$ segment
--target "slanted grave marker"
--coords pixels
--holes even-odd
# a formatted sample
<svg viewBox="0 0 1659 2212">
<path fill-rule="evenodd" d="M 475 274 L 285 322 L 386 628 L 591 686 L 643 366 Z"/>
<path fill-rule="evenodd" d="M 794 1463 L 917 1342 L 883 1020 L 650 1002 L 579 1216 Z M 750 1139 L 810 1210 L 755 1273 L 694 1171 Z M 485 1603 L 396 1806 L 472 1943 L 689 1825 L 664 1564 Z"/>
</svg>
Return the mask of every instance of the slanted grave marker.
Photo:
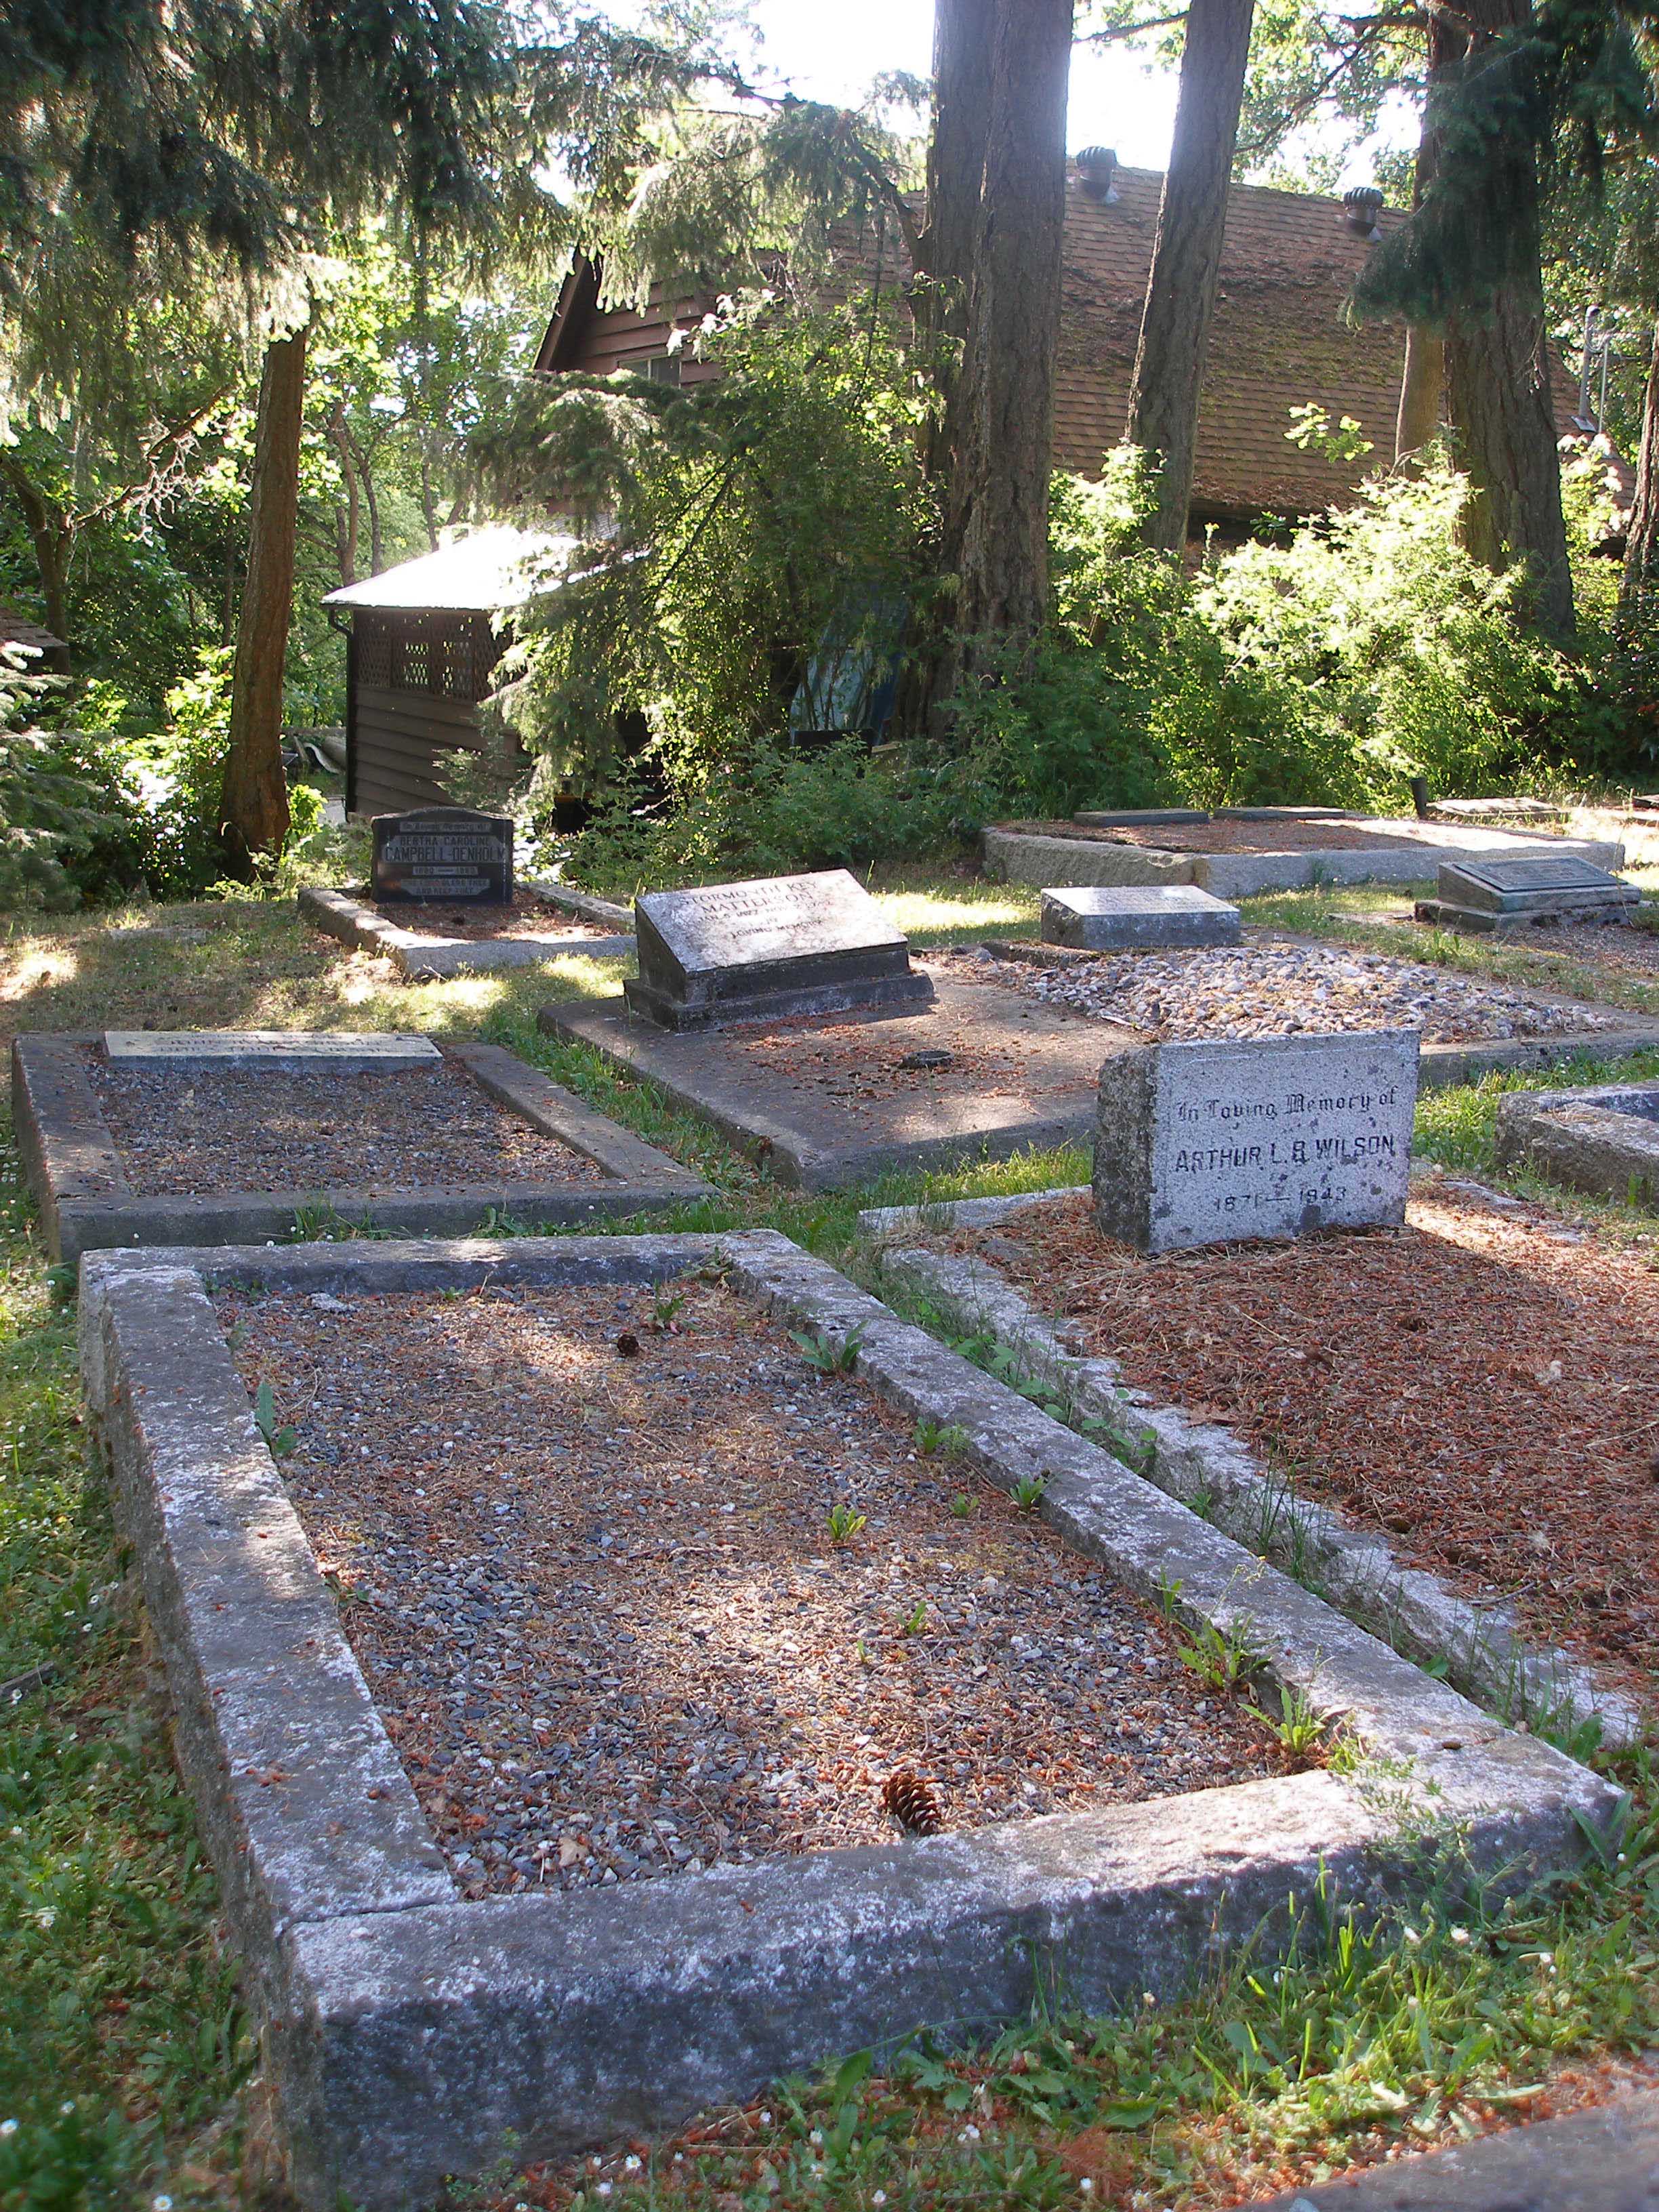
<svg viewBox="0 0 1659 2212">
<path fill-rule="evenodd" d="M 684 1030 L 732 1022 L 854 1011 L 915 1011 L 933 1002 L 931 981 L 910 969 L 908 942 L 850 872 L 836 871 L 642 895 L 635 902 L 640 975 L 623 985 L 629 1011 L 664 1028 Z"/>
<path fill-rule="evenodd" d="M 1224 1041 L 1177 1041 L 1134 1048 L 1108 1058 L 1101 1070 L 1093 1180 L 1095 1216 L 1102 1231 L 1149 1255 L 1249 1238 L 1292 1238 L 1327 1229 L 1400 1224 L 1404 1216 L 1420 1043 L 1416 1031 L 1395 1030 Z"/>
<path fill-rule="evenodd" d="M 1639 891 L 1611 872 L 1583 860 L 1567 856 L 1529 856 L 1442 863 L 1437 870 L 1437 898 L 1419 908 L 1419 918 L 1477 933 L 1500 933 L 1546 921 L 1624 921 L 1640 902 Z"/>
</svg>

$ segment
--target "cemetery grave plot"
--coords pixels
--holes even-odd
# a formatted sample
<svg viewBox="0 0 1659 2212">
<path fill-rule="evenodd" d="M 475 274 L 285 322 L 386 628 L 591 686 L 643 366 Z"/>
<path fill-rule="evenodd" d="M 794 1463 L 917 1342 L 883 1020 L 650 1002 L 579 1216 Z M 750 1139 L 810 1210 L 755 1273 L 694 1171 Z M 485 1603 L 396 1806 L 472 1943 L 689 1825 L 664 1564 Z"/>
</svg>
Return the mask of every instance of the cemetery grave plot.
<svg viewBox="0 0 1659 2212">
<path fill-rule="evenodd" d="M 1407 1027 L 1419 1030 L 1425 1043 L 1425 1080 L 1432 1080 L 1433 1048 L 1573 1038 L 1602 1049 L 1631 1038 L 1659 1042 L 1659 1025 L 1620 1012 L 1472 979 L 1432 965 L 1333 946 L 1268 942 L 1244 945 L 1044 959 L 1045 947 L 1030 945 L 933 956 L 935 965 L 951 975 L 993 975 L 1000 985 L 1047 1005 L 1088 1015 L 1146 1040 L 1224 1036 L 1263 1037 L 1313 1030 Z"/>
<path fill-rule="evenodd" d="M 434 1834 L 466 1893 L 629 1881 L 773 1855 L 893 1839 L 881 1785 L 904 1769 L 927 1778 L 949 1829 L 1212 1786 L 1279 1769 L 1264 1731 L 1180 1662 L 1168 1623 L 1067 1550 L 1042 1522 L 942 1455 L 918 1453 L 912 1426 L 851 1376 L 821 1376 L 782 1329 L 720 1285 L 691 1279 L 669 1297 L 629 1286 L 313 1300 L 222 1291 L 216 1305 L 250 1395 L 263 1381 L 298 1438 L 281 1472 L 314 1550 L 344 1595 L 343 1626 Z"/>
<path fill-rule="evenodd" d="M 497 904 L 377 902 L 368 886 L 340 890 L 307 886 L 297 895 L 298 911 L 313 927 L 350 946 L 390 960 L 410 980 L 523 967 L 564 957 L 624 957 L 634 950 L 631 918 L 626 908 L 520 880 L 509 902 Z"/>
<path fill-rule="evenodd" d="M 1623 866 L 1624 848 L 1617 839 L 1569 838 L 1543 831 L 1480 827 L 1456 821 L 1365 817 L 1333 810 L 1263 808 L 1228 811 L 1187 823 L 1158 814 L 1096 816 L 1085 810 L 1072 819 L 1003 823 L 981 833 L 985 866 L 994 875 L 1039 886 L 1192 883 L 1224 899 L 1324 884 L 1421 880 L 1432 876 L 1437 861 L 1534 856 L 1575 857 L 1609 869 Z"/>
<path fill-rule="evenodd" d="M 1365 1908 L 1440 1879 L 1421 1842 L 1425 1820 L 1500 1891 L 1574 1864 L 1613 1817 L 1618 1793 L 1545 1743 L 1512 1735 L 1101 1451 L 775 1233 L 94 1253 L 83 1266 L 79 1337 L 93 1437 L 106 1459 L 174 1703 L 174 1741 L 218 1875 L 305 2212 L 348 2200 L 377 2212 L 430 2201 L 444 2178 L 640 2135 L 852 2050 L 890 2051 L 921 2022 L 968 2036 L 1025 2013 L 1056 1973 L 1079 2006 L 1108 2007 L 1181 1990 L 1237 1942 L 1266 1964 L 1295 1936 L 1286 1898 L 1313 1885 Z M 1103 1786 L 1085 1804 L 1059 1798 L 1078 1778 L 1055 1761 L 1055 1812 L 1017 1818 L 968 1789 L 941 1832 L 842 1849 L 836 1825 L 807 1826 L 806 1760 L 787 1742 L 795 1802 L 777 1777 L 781 1848 L 692 1870 L 694 1831 L 675 1878 L 464 1887 L 450 1871 L 346 1634 L 414 1705 L 407 1615 L 438 1612 L 451 1643 L 474 1642 L 459 1714 L 476 1725 L 486 1660 L 504 1686 L 528 1669 L 533 1622 L 510 1617 L 536 1541 L 570 1540 L 535 1508 L 544 1448 L 518 1469 L 502 1449 L 453 1483 L 501 1533 L 487 1568 L 466 1521 L 461 1590 L 422 1589 L 398 1617 L 368 1586 L 411 1439 L 508 1445 L 520 1422 L 545 1447 L 533 1401 L 542 1380 L 525 1335 L 556 1314 L 572 1352 L 629 1377 L 669 1360 L 671 1424 L 712 1388 L 715 1437 L 732 1379 L 772 1407 L 835 1409 L 781 1438 L 788 1458 L 851 1450 L 869 1468 L 866 1561 L 890 1558 L 875 1598 L 903 1603 L 939 1523 L 902 1437 L 916 1419 L 953 1429 L 982 1477 L 1007 1494 L 1034 1486 L 1038 1532 L 988 1499 L 957 1542 L 1033 1601 L 992 1657 L 992 1592 L 951 1650 L 878 1662 L 913 1669 L 909 1743 L 959 1652 L 979 1699 L 1059 1709 L 1009 1715 L 1015 1765 L 1092 1725 L 1089 1696 L 1209 1723 L 1189 1745 L 1126 1738 L 1077 1763 Z M 621 1439 L 568 1433 L 588 1519 L 631 1527 L 631 1543 L 589 1544 L 592 1606 L 552 1690 L 629 1720 L 671 1626 L 710 1627 L 682 1650 L 698 1702 L 678 1717 L 726 1754 L 736 1716 L 774 1729 L 809 1708 L 801 1613 L 824 1605 L 815 1553 L 787 1575 L 736 1532 L 748 1498 L 715 1498 L 713 1514 L 628 1514 Z M 1198 1681 L 1153 1700 L 1135 1660 L 1164 1652 L 1147 1602 L 1160 1598 L 1187 1636 L 1247 1641 L 1272 1710 L 1285 1690 L 1349 1736 L 1352 1760 L 1104 1803 L 1113 1750 L 1135 1763 L 1129 1790 L 1170 1780 L 1250 1753 Z M 362 1481 L 366 1461 L 345 1387 L 376 1368 L 404 1414 L 369 1488 L 304 1528 L 307 1483 Z M 364 1310 L 436 1320 L 484 1393 L 477 1412 L 433 1403 L 414 1327 L 397 1342 Z M 259 1348 L 309 1370 L 315 1403 L 251 1397 L 225 1334 L 239 1322 L 248 1380 Z M 1060 1639 L 1109 1583 L 1117 1679 Z M 643 1556 L 679 1541 L 673 1596 L 623 1621 Z M 338 1460 L 301 1458 L 330 1382 L 340 1382 Z M 507 1821 L 533 1769 L 496 1758 L 485 1815 Z M 416 1510 L 458 1502 L 410 1481 L 398 1571 L 422 1542 Z M 773 1613 L 740 1611 L 715 1576 L 749 1565 Z M 604 1805 L 586 1759 L 568 1875 Z M 699 1378 L 695 1354 L 729 1342 L 736 1377 Z M 706 1652 L 726 1637 L 736 1666 L 716 1683 Z M 1386 1759 L 1387 1792 L 1368 1787 L 1364 1759 Z M 343 1349 L 325 1367 L 316 1316 Z"/>
<path fill-rule="evenodd" d="M 13 1097 L 26 1167 L 58 1257 L 112 1243 L 225 1241 L 291 1234 L 301 1214 L 447 1233 L 478 1226 L 492 1212 L 544 1225 L 680 1201 L 705 1193 L 699 1180 L 499 1047 L 464 1043 L 442 1054 L 426 1038 L 182 1031 L 125 1038 L 22 1037 L 13 1048 Z"/>
<path fill-rule="evenodd" d="M 1092 1131 L 1100 1059 L 1130 1034 L 1004 986 L 1000 965 L 988 982 L 984 967 L 927 954 L 915 964 L 933 985 L 933 1003 L 921 1010 L 729 1024 L 714 1030 L 668 1032 L 603 1001 L 550 1005 L 538 1014 L 543 1030 L 593 1046 L 615 1065 L 653 1082 L 678 1103 L 702 1115 L 786 1181 L 811 1188 L 844 1187 L 892 1167 L 925 1167 L 1086 1140 Z"/>
<path fill-rule="evenodd" d="M 1659 1279 L 1642 1255 L 1619 1250 L 1511 1201 L 1494 1205 L 1430 1182 L 1411 1200 L 1403 1230 L 1328 1233 L 1291 1243 L 1238 1243 L 1147 1259 L 1100 1234 L 1085 1191 L 1006 1212 L 990 1224 L 915 1237 L 918 1244 L 981 1261 L 1022 1291 L 1079 1352 L 1116 1362 L 1125 1385 L 1196 1420 L 1231 1428 L 1303 1496 L 1336 1506 L 1352 1525 L 1383 1531 L 1395 1555 L 1480 1601 L 1512 1606 L 1529 1632 L 1569 1648 L 1650 1705 L 1659 1686 L 1659 1594 L 1655 1586 L 1654 1485 L 1659 1478 Z"/>
</svg>

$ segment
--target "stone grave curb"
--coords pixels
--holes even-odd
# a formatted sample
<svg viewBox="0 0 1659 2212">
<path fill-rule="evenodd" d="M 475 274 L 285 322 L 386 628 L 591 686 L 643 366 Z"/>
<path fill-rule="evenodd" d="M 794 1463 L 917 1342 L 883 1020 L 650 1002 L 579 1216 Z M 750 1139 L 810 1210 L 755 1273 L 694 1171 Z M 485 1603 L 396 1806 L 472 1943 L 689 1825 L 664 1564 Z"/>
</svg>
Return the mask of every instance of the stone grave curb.
<svg viewBox="0 0 1659 2212">
<path fill-rule="evenodd" d="M 15 1039 L 11 1056 L 11 1102 L 19 1156 L 53 1258 L 69 1262 L 87 1250 L 143 1245 L 187 1246 L 249 1244 L 291 1237 L 301 1211 L 407 1235 L 457 1236 L 474 1231 L 491 1212 L 542 1229 L 629 1216 L 709 1198 L 712 1188 L 675 1160 L 599 1115 L 547 1077 L 500 1047 L 469 1044 L 451 1051 L 484 1091 L 537 1128 L 591 1159 L 614 1182 L 607 1187 L 511 1182 L 402 1194 L 374 1193 L 347 1187 L 287 1192 L 139 1196 L 130 1192 L 115 1143 L 76 1049 L 96 1040 L 89 1035 L 30 1035 Z"/>
<path fill-rule="evenodd" d="M 1279 891 L 1369 883 L 1431 882 L 1439 862 L 1492 856 L 1480 849 L 1425 845 L 1419 852 L 1337 848 L 1274 854 L 1220 854 L 1168 852 L 1106 842 L 988 828 L 981 833 L 984 865 L 988 877 L 1036 888 L 1191 883 L 1229 901 Z M 1539 837 L 1552 856 L 1580 858 L 1616 872 L 1623 863 L 1623 847 L 1615 842 Z"/>
<path fill-rule="evenodd" d="M 665 2125 L 849 2049 L 889 2049 L 922 2027 L 971 2031 L 1018 2014 L 1046 1988 L 1084 2006 L 1175 1994 L 1245 1943 L 1270 1958 L 1291 1941 L 1297 1899 L 1319 1890 L 1363 1914 L 1421 1894 L 1514 1893 L 1573 1864 L 1619 1814 L 1620 1794 L 1546 1745 L 1508 1732 L 1207 1524 L 775 1231 L 742 1234 L 93 1254 L 82 1261 L 80 1328 L 84 1389 L 179 1713 L 176 1745 L 247 1966 L 302 2205 L 403 2212 L 505 2150 L 524 2160 Z M 738 1291 L 855 1354 L 876 1389 L 909 1414 L 961 1428 L 981 1471 L 1004 1487 L 1042 1475 L 1042 1511 L 1065 1540 L 1187 1622 L 1248 1634 L 1275 1680 L 1352 1728 L 1366 1756 L 1342 1776 L 1323 1769 L 1159 1801 L 583 1893 L 460 1899 L 437 1857 L 219 1332 L 207 1293 L 228 1282 L 309 1292 L 669 1279 L 719 1255 Z"/>
<path fill-rule="evenodd" d="M 620 1000 L 559 1002 L 539 1009 L 536 1021 L 544 1033 L 590 1046 L 614 1067 L 652 1085 L 672 1103 L 701 1117 L 730 1142 L 788 1185 L 816 1191 L 855 1187 L 890 1170 L 921 1171 L 1090 1142 L 1097 1113 L 1093 1092 L 1070 1113 L 1038 1113 L 1001 1128 L 958 1132 L 840 1149 L 819 1145 L 781 1112 L 769 1112 L 756 1105 L 757 1085 L 751 1072 L 738 1062 L 726 1073 L 681 1066 L 685 1050 L 719 1037 L 719 1030 L 669 1031 L 627 1013 Z M 926 1006 L 902 1006 L 858 1009 L 857 1019 L 895 1022 L 929 1011 Z"/>
<path fill-rule="evenodd" d="M 318 886 L 304 886 L 296 896 L 299 918 L 350 947 L 388 958 L 407 981 L 444 981 L 459 975 L 539 966 L 563 957 L 618 958 L 630 957 L 635 949 L 633 934 L 598 935 L 547 945 L 520 938 L 476 940 L 442 938 L 398 924 L 342 891 Z M 542 884 L 526 878 L 523 886 L 546 898 L 550 893 Z M 550 902 L 571 911 L 568 896 Z"/>
<path fill-rule="evenodd" d="M 1241 2208 L 1241 2212 L 1653 2212 L 1659 2204 L 1659 2094 L 1641 2088 L 1619 2093 L 1609 2102 L 1546 2120 L 1526 2122 L 1443 2148 L 1389 2161 Z"/>
<path fill-rule="evenodd" d="M 1395 1649 L 1425 1664 L 1445 1661 L 1449 1681 L 1510 1718 L 1577 1729 L 1594 1721 L 1608 1745 L 1628 1746 L 1643 1733 L 1642 1714 L 1564 1651 L 1522 1638 L 1499 1609 L 1474 1607 L 1428 1572 L 1401 1565 L 1384 1535 L 1352 1529 L 1338 1511 L 1298 1496 L 1225 1426 L 1201 1422 L 1123 1383 L 1118 1362 L 1078 1353 L 1017 1289 L 985 1262 L 887 1244 L 918 1229 L 989 1224 L 1035 1203 L 1090 1194 L 1085 1186 L 1034 1194 L 867 1211 L 858 1217 L 860 1233 L 879 1243 L 882 1274 L 923 1300 L 941 1324 L 964 1337 L 985 1335 L 1015 1355 L 1029 1376 L 1050 1389 L 1071 1416 L 1099 1424 L 1154 1485 L 1186 1504 L 1201 1499 L 1206 1517 L 1246 1549 L 1293 1569 L 1336 1606 Z"/>
<path fill-rule="evenodd" d="M 1523 1165 L 1577 1190 L 1623 1200 L 1636 1199 L 1651 1206 L 1659 1193 L 1659 1123 L 1603 1102 L 1632 1096 L 1634 1085 L 1602 1085 L 1518 1094 L 1499 1099 L 1494 1136 L 1495 1156 L 1503 1165 Z"/>
</svg>

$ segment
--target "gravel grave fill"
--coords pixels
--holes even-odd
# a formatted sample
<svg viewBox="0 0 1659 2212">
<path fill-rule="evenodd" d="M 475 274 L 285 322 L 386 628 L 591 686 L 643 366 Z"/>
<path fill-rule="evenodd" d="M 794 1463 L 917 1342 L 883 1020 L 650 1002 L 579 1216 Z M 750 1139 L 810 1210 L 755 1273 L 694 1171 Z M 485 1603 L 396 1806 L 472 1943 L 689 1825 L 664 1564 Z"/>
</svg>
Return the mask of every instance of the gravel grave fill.
<svg viewBox="0 0 1659 2212">
<path fill-rule="evenodd" d="M 548 1184 L 597 1185 L 606 1177 L 586 1157 L 520 1120 L 488 1096 L 464 1067 L 450 1060 L 428 1070 L 289 1073 L 252 1068 L 115 1069 L 95 1047 L 86 1053 L 95 1092 L 133 1190 L 141 1196 L 344 1188 L 385 1194 L 509 1181 Z"/>
<path fill-rule="evenodd" d="M 298 1441 L 279 1464 L 379 1707 L 452 1869 L 468 1893 L 602 1884 L 896 1837 L 880 1787 L 907 1765 L 933 1784 L 946 1828 L 1181 1792 L 1283 1771 L 1279 1753 L 1245 1711 L 1184 1665 L 1165 1620 L 1066 1547 L 1042 1522 L 913 1434 L 855 1376 L 819 1374 L 787 1333 L 712 1279 L 656 1290 L 490 1288 L 457 1296 L 220 1293 L 216 1304 L 249 1391 L 266 1381 Z M 864 1521 L 835 1541 L 829 1516 L 838 1505 Z"/>
<path fill-rule="evenodd" d="M 1194 1037 L 1255 1036 L 1371 1028 L 1417 1029 L 1427 1042 L 1461 1042 L 1614 1030 L 1627 1025 L 1626 1017 L 1574 1005 L 1547 1003 L 1497 984 L 1469 980 L 1434 966 L 1336 947 L 1248 943 L 1241 947 L 1126 953 L 1045 965 L 981 951 L 952 956 L 952 974 L 978 974 L 1053 1006 L 1081 1012 L 1133 1030 L 1147 1041 Z"/>
<path fill-rule="evenodd" d="M 1117 1359 L 1125 1382 L 1199 1419 L 1231 1425 L 1303 1493 L 1389 1532 L 1395 1552 L 1475 1598 L 1509 1600 L 1546 1639 L 1573 1647 L 1651 1704 L 1658 1689 L 1659 1278 L 1651 1253 L 1619 1249 L 1516 1202 L 1499 1210 L 1437 1191 L 1433 1178 L 1410 1202 L 1403 1230 L 1340 1232 L 1284 1244 L 1241 1244 L 1146 1259 L 1098 1232 L 1086 1194 L 1022 1210 L 987 1228 L 920 1240 L 981 1258 L 1024 1290 L 1045 1315 L 1062 1315 L 1090 1354 Z"/>
</svg>

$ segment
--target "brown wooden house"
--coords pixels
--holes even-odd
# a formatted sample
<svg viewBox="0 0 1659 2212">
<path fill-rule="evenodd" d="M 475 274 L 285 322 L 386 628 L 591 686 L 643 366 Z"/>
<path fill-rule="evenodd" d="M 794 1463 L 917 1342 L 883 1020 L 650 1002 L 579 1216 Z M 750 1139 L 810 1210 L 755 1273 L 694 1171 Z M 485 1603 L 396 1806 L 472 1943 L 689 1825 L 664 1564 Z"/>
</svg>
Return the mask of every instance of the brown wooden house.
<svg viewBox="0 0 1659 2212">
<path fill-rule="evenodd" d="M 523 601 L 523 563 L 570 543 L 495 526 L 327 595 L 323 605 L 349 617 L 345 804 L 348 813 L 374 814 L 446 801 L 435 763 L 440 753 L 481 749 L 478 706 L 493 688 L 494 672 L 506 643 L 494 619 Z"/>
<path fill-rule="evenodd" d="M 1385 229 L 1405 220 L 1399 211 L 1352 207 L 1344 200 L 1240 184 L 1231 190 L 1209 354 L 1200 402 L 1191 516 L 1195 536 L 1212 525 L 1236 537 L 1264 518 L 1299 519 L 1352 499 L 1366 474 L 1391 461 L 1403 355 L 1403 326 L 1390 323 L 1350 324 L 1345 306 L 1376 227 Z M 1098 172 L 1068 178 L 1054 456 L 1056 466 L 1091 477 L 1122 437 L 1163 182 L 1161 172 L 1114 167 L 1107 198 Z M 672 331 L 690 331 L 714 302 L 706 295 L 674 301 L 654 292 L 645 307 L 604 305 L 600 274 L 585 260 L 567 278 L 535 364 L 542 373 L 628 371 L 688 386 L 717 374 L 687 350 L 667 351 Z M 1289 441 L 1292 408 L 1310 404 L 1324 410 L 1334 424 L 1351 416 L 1373 449 L 1352 463 L 1335 462 Z M 1577 421 L 1577 388 L 1558 360 L 1553 380 L 1558 424 L 1563 434 L 1593 427 Z M 884 258 L 896 284 L 904 278 L 890 240 Z"/>
</svg>

